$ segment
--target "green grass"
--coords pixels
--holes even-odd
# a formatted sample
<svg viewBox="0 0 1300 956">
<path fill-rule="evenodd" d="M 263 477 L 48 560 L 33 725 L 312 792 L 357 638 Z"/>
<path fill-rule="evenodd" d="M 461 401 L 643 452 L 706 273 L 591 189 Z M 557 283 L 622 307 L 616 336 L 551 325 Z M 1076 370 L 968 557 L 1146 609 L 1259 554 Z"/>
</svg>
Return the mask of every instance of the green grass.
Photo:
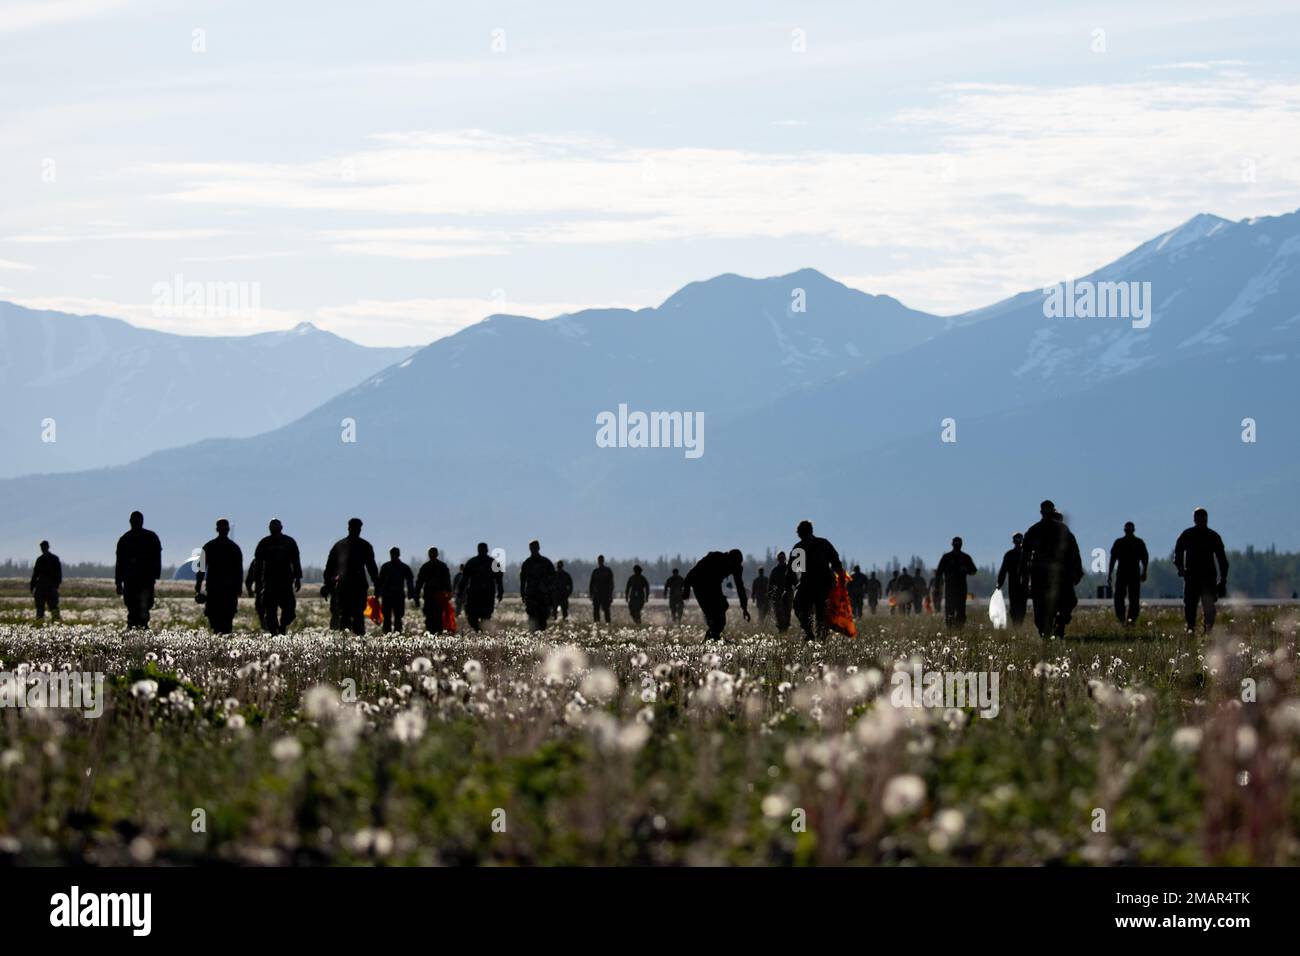
<svg viewBox="0 0 1300 956">
<path fill-rule="evenodd" d="M 655 611 L 648 627 L 595 627 L 585 620 L 531 635 L 510 601 L 486 633 L 436 638 L 414 632 L 420 613 L 410 609 L 407 636 L 340 636 L 322 629 L 323 602 L 303 591 L 303 630 L 279 639 L 256 633 L 246 606 L 236 636 L 221 639 L 202 630 L 187 586 L 163 589 L 153 632 L 126 634 L 112 590 L 92 582 L 64 593 L 64 626 L 33 627 L 20 590 L 0 591 L 0 671 L 67 667 L 106 674 L 107 709 L 97 721 L 69 711 L 0 710 L 0 854 L 24 863 L 236 862 L 278 864 L 1295 864 L 1300 816 L 1300 716 L 1295 673 L 1296 615 L 1287 609 L 1223 609 L 1214 640 L 1184 636 L 1178 614 L 1159 610 L 1128 634 L 1100 610 L 1079 614 L 1068 640 L 1046 642 L 1026 632 L 996 632 L 977 620 L 954 634 L 934 618 L 867 617 L 858 637 L 810 645 L 752 624 L 732 627 L 725 645 L 704 645 L 698 622 L 671 629 Z M 890 702 L 890 674 L 917 657 L 925 670 L 997 673 L 1000 713 L 900 708 Z M 152 700 L 139 696 L 142 680 L 157 686 Z"/>
</svg>

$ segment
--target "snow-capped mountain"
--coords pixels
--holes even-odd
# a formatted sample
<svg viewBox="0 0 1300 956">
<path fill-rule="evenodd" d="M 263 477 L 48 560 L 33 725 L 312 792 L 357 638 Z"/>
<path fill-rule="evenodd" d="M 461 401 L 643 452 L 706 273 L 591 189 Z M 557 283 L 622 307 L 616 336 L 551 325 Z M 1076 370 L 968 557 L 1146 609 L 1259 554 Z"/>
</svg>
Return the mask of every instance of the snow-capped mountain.
<svg viewBox="0 0 1300 956">
<path fill-rule="evenodd" d="M 725 276 L 686 287 L 655 310 L 586 312 L 548 321 L 498 315 L 421 350 L 281 429 L 251 438 L 203 442 L 108 471 L 0 483 L 0 553 L 24 554 L 39 536 L 59 537 L 64 555 L 103 556 L 132 508 L 141 507 L 173 555 L 187 555 L 223 514 L 249 539 L 277 514 L 310 554 L 322 550 L 355 513 L 376 545 L 469 552 L 478 539 L 519 551 L 530 537 L 541 537 L 549 553 L 657 553 L 737 545 L 751 551 L 791 544 L 795 521 L 808 516 L 847 553 L 868 560 L 916 552 L 938 556 L 956 533 L 982 563 L 999 556 L 1012 532 L 1034 520 L 1038 499 L 1051 496 L 1067 512 L 1086 550 L 1109 545 L 1127 519 L 1135 520 L 1154 553 L 1164 553 L 1196 504 L 1204 504 L 1230 544 L 1300 545 L 1295 499 L 1300 470 L 1300 430 L 1293 417 L 1300 346 L 1300 215 L 1234 222 L 1201 215 L 1068 286 L 1078 305 L 1090 282 L 1098 296 L 1119 296 L 1107 283 L 1132 283 L 1150 305 L 1145 317 L 1050 317 L 1049 294 L 1039 288 L 950 320 L 915 312 L 886 297 L 865 296 L 810 270 L 764 280 Z M 679 448 L 601 447 L 597 416 L 626 409 L 704 414 L 703 455 L 691 458 Z M 38 509 L 13 506 L 33 494 L 49 503 Z"/>
</svg>

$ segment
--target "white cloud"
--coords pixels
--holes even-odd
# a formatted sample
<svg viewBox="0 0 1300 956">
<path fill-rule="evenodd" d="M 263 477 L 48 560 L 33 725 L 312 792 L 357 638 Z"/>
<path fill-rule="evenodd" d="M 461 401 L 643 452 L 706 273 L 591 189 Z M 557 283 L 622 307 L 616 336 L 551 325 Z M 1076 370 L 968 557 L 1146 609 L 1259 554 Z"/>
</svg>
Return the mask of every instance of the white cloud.
<svg viewBox="0 0 1300 956">
<path fill-rule="evenodd" d="M 474 324 L 492 314 L 503 313 L 546 319 L 590 308 L 618 308 L 617 304 L 605 303 L 517 302 L 503 296 L 496 298 L 438 298 L 395 300 L 362 299 L 346 305 L 326 307 L 316 311 L 316 325 L 346 337 L 369 343 L 398 344 L 425 344 Z"/>
<path fill-rule="evenodd" d="M 384 134 L 356 152 L 297 164 L 219 163 L 155 164 L 147 170 L 174 184 L 159 197 L 176 204 L 279 211 L 290 216 L 345 215 L 357 225 L 309 233 L 341 254 L 412 260 L 501 255 L 538 246 L 639 245 L 707 240 L 812 239 L 871 252 L 870 276 L 881 291 L 904 295 L 891 279 L 916 286 L 911 305 L 947 310 L 985 306 L 991 293 L 1085 272 L 1200 211 L 1233 217 L 1292 209 L 1300 195 L 1300 84 L 1198 72 L 1192 80 L 1051 86 L 960 84 L 943 88 L 932 106 L 903 109 L 889 123 L 890 140 L 919 143 L 910 151 L 766 151 L 732 148 L 643 148 L 592 135 L 513 136 L 475 130 Z M 880 267 L 902 262 L 897 274 Z"/>
<path fill-rule="evenodd" d="M 13 300 L 18 304 L 31 309 L 56 311 L 82 315 L 91 314 L 121 319 L 137 327 L 178 334 L 221 336 L 249 334 L 290 327 L 310 318 L 305 313 L 294 310 L 272 309 L 259 306 L 256 310 L 245 314 L 223 313 L 204 318 L 178 317 L 157 313 L 153 303 L 125 302 L 102 298 L 70 296 L 21 296 Z"/>
<path fill-rule="evenodd" d="M 172 242 L 186 240 L 220 238 L 231 234 L 228 230 L 214 229 L 158 229 L 111 232 L 90 232 L 76 233 L 64 231 L 20 234 L 3 237 L 5 241 L 29 244 L 45 244 L 79 242 L 127 241 Z"/>
<path fill-rule="evenodd" d="M 546 319 L 590 308 L 641 307 L 607 302 L 513 301 L 503 294 L 495 298 L 455 297 L 395 300 L 361 299 L 349 303 L 312 310 L 259 308 L 254 315 L 216 316 L 205 319 L 180 319 L 157 315 L 151 303 L 132 303 L 103 298 L 67 296 L 23 297 L 14 300 L 27 308 L 79 314 L 92 314 L 122 319 L 138 327 L 189 335 L 236 335 L 290 328 L 304 321 L 363 344 L 394 346 L 423 345 L 477 323 L 492 314 L 504 313 Z"/>
<path fill-rule="evenodd" d="M 130 0 L 24 0 L 8 0 L 0 9 L 0 34 L 14 32 L 44 26 L 61 24 L 115 12 L 127 6 Z"/>
</svg>

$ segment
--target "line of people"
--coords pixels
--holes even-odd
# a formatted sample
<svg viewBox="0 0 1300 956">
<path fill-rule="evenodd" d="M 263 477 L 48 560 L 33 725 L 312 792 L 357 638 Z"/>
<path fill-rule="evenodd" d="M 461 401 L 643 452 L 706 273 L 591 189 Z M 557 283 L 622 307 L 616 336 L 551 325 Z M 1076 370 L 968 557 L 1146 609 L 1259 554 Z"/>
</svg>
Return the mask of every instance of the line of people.
<svg viewBox="0 0 1300 956">
<path fill-rule="evenodd" d="M 407 599 L 424 608 L 425 630 L 436 634 L 453 628 L 462 612 L 471 628 L 478 631 L 504 598 L 504 569 L 483 541 L 453 577 L 434 547 L 416 576 L 395 546 L 383 567 L 377 565 L 373 546 L 361 536 L 362 520 L 354 517 L 327 556 L 320 595 L 330 601 L 330 628 L 364 635 L 368 599 L 373 586 L 385 632 L 402 630 Z M 825 638 L 828 597 L 844 568 L 837 549 L 803 520 L 789 553 L 779 552 L 770 575 L 760 566 L 748 593 L 743 580 L 743 555 L 739 549 L 708 552 L 683 575 L 677 567 L 661 588 L 674 624 L 682 623 L 686 603 L 693 594 L 705 619 L 708 640 L 721 639 L 729 603 L 723 588 L 729 578 L 747 622 L 750 594 L 762 624 L 771 615 L 780 634 L 796 620 L 806 641 Z M 215 633 L 231 634 L 242 588 L 251 597 L 263 631 L 283 635 L 294 620 L 303 574 L 298 545 L 273 518 L 245 571 L 242 551 L 230 537 L 229 521 L 216 522 L 216 535 L 196 553 L 195 595 Z M 1014 538 L 998 569 L 997 586 L 1007 597 L 1011 624 L 1021 626 L 1032 601 L 1034 625 L 1040 635 L 1063 637 L 1077 603 L 1075 589 L 1085 575 L 1078 543 L 1052 501 L 1041 502 L 1039 521 Z M 884 594 L 892 614 L 920 613 L 927 599 L 950 627 L 965 624 L 968 581 L 978 570 L 957 536 L 928 583 L 920 570 L 899 569 L 883 587 L 874 570 L 866 576 L 856 564 L 845 581 L 854 616 L 860 618 L 865 605 L 874 615 Z M 1217 599 L 1227 594 L 1228 561 L 1221 537 L 1209 527 L 1206 509 L 1196 508 L 1191 526 L 1180 534 L 1174 548 L 1174 564 L 1183 581 L 1186 630 L 1194 632 L 1199 611 L 1206 633 L 1214 627 Z M 128 628 L 147 627 L 161 570 L 161 541 L 136 510 L 116 547 L 115 588 L 126 606 Z M 562 561 L 551 562 L 534 539 L 520 568 L 520 593 L 531 629 L 544 630 L 551 619 L 567 620 L 574 584 Z M 1148 578 L 1149 552 L 1130 520 L 1111 547 L 1107 583 L 1113 585 L 1116 619 L 1130 627 L 1139 619 L 1141 584 Z M 62 565 L 44 540 L 30 582 L 38 620 L 48 611 L 58 620 Z M 615 574 L 600 554 L 587 584 L 595 621 L 610 623 Z M 653 587 L 637 564 L 622 591 L 634 624 L 640 624 Z"/>
</svg>

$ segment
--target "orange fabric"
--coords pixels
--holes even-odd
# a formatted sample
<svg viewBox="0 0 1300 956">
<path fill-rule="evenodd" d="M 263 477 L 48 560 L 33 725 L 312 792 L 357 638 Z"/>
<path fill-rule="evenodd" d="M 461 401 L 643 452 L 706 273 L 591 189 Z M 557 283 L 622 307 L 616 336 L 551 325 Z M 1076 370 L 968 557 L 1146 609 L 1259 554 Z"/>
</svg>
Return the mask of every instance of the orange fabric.
<svg viewBox="0 0 1300 956">
<path fill-rule="evenodd" d="M 827 598 L 826 620 L 829 627 L 850 637 L 856 637 L 856 627 L 849 595 L 847 588 L 848 574 L 842 571 L 837 574 L 831 590 Z"/>
<path fill-rule="evenodd" d="M 452 598 L 451 592 L 442 591 L 437 593 L 436 597 L 440 606 L 443 631 L 454 634 L 457 630 L 457 620 Z"/>
<path fill-rule="evenodd" d="M 382 621 L 382 608 L 379 598 L 375 596 L 369 596 L 367 599 L 364 615 L 367 618 L 378 623 Z"/>
</svg>

